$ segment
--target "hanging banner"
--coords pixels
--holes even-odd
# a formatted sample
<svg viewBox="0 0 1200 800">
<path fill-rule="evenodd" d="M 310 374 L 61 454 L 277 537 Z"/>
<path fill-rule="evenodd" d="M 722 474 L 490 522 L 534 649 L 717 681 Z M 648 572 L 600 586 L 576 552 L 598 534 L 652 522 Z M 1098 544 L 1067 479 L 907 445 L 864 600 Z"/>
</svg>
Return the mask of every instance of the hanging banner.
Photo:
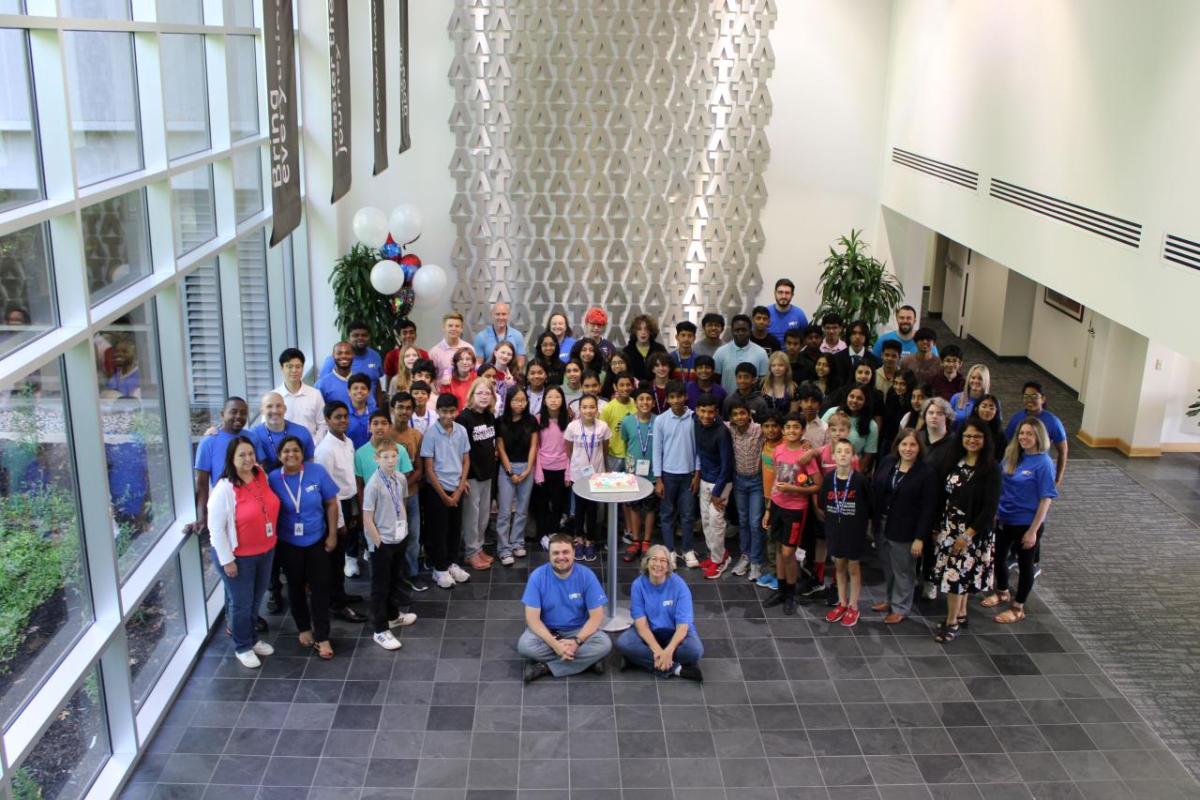
<svg viewBox="0 0 1200 800">
<path fill-rule="evenodd" d="M 351 121 L 350 68 L 348 40 L 348 21 L 347 0 L 328 0 L 328 11 L 331 111 L 331 138 L 333 177 L 331 203 L 335 203 L 351 188 Z"/>
<path fill-rule="evenodd" d="M 371 13 L 373 84 L 374 160 L 373 174 L 378 175 L 388 167 L 386 117 L 386 68 L 384 44 L 385 27 L 384 22 L 385 9 L 381 0 L 371 0 Z"/>
<path fill-rule="evenodd" d="M 294 34 L 292 0 L 263 0 L 263 28 L 269 111 L 273 223 L 270 246 L 274 247 L 297 227 L 301 218 L 301 201 L 296 96 Z"/>
<path fill-rule="evenodd" d="M 409 48 L 408 13 L 408 0 L 399 0 L 399 54 L 400 144 L 398 152 L 403 153 L 411 147 L 409 119 Z"/>
</svg>

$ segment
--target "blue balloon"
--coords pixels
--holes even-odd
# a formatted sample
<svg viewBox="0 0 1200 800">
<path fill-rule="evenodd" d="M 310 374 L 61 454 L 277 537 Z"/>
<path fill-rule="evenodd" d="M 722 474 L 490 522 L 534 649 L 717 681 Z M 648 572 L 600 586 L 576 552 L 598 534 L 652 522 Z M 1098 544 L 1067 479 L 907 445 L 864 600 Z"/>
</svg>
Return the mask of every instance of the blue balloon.
<svg viewBox="0 0 1200 800">
<path fill-rule="evenodd" d="M 380 249 L 381 256 L 385 259 L 394 259 L 400 257 L 401 249 L 399 245 L 393 242 L 387 242 Z"/>
</svg>

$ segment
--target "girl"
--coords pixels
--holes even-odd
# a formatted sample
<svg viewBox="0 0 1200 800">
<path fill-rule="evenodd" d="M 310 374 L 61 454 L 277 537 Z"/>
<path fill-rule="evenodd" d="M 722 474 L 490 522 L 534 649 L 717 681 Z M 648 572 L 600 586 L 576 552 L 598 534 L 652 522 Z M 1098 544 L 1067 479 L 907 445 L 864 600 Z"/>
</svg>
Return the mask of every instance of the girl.
<svg viewBox="0 0 1200 800">
<path fill-rule="evenodd" d="M 615 392 L 615 383 L 618 377 L 624 374 L 629 374 L 625 355 L 620 351 L 616 351 L 609 360 L 607 364 L 607 370 L 602 389 L 601 396 L 610 400 Z M 636 386 L 637 382 L 635 378 L 634 385 Z"/>
<path fill-rule="evenodd" d="M 538 418 L 538 447 L 535 459 L 534 481 L 542 492 L 537 506 L 536 525 L 544 546 L 548 543 L 548 536 L 559 532 L 561 519 L 567 505 L 566 473 L 569 461 L 565 446 L 564 432 L 570 422 L 564 393 L 561 387 L 551 386 L 545 390 L 542 408 Z"/>
<path fill-rule="evenodd" d="M 666 347 L 656 340 L 659 333 L 658 324 L 651 316 L 643 314 L 635 317 L 631 324 L 628 342 L 623 349 L 629 371 L 637 381 L 648 380 L 652 377 L 647 360 L 652 353 L 659 352 L 666 354 Z"/>
<path fill-rule="evenodd" d="M 911 371 L 902 371 L 895 376 L 884 397 L 880 442 L 881 446 L 884 450 L 889 450 L 900 428 L 901 419 L 909 412 L 911 405 L 909 394 L 914 385 L 916 375 Z"/>
<path fill-rule="evenodd" d="M 470 460 L 466 491 L 463 501 L 462 539 L 466 562 L 472 569 L 482 571 L 490 568 L 493 560 L 483 549 L 485 534 L 489 518 L 493 482 L 497 475 L 495 391 L 487 378 L 477 378 L 471 385 L 467 397 L 468 403 L 455 421 L 467 431 L 470 444 Z"/>
<path fill-rule="evenodd" d="M 575 342 L 566 315 L 560 312 L 555 312 L 550 317 L 547 323 L 546 330 L 553 335 L 557 344 L 557 357 L 562 363 L 566 363 L 570 358 L 571 351 Z"/>
<path fill-rule="evenodd" d="M 388 384 L 388 396 L 401 391 L 408 391 L 413 380 L 412 373 L 413 366 L 420 357 L 420 351 L 414 346 L 410 345 L 402 350 L 399 360 L 397 372 L 390 380 Z"/>
<path fill-rule="evenodd" d="M 498 479 L 497 548 L 501 565 L 511 566 L 516 558 L 523 558 L 527 555 L 524 545 L 525 530 L 538 446 L 538 424 L 528 411 L 529 399 L 525 389 L 517 386 L 507 395 L 507 406 L 497 426 L 497 452 L 502 472 Z"/>
<path fill-rule="evenodd" d="M 816 359 L 814 363 L 814 371 L 816 378 L 811 382 L 820 389 L 823 397 L 828 397 L 832 391 L 839 387 L 834 386 L 832 377 L 833 371 L 833 365 L 832 356 L 823 352 Z"/>
<path fill-rule="evenodd" d="M 582 396 L 582 366 L 577 362 L 573 361 L 567 363 L 564 368 L 564 376 L 563 393 L 569 406 Z"/>
<path fill-rule="evenodd" d="M 526 389 L 529 405 L 528 412 L 536 418 L 540 412 L 545 391 L 547 385 L 545 368 L 540 364 L 530 364 L 526 371 L 527 384 Z"/>
<path fill-rule="evenodd" d="M 903 416 L 900 421 L 900 428 L 918 428 L 924 402 L 931 394 L 927 385 L 910 386 L 908 411 Z"/>
<path fill-rule="evenodd" d="M 558 341 L 552 333 L 546 331 L 539 335 L 534 356 L 531 362 L 541 365 L 546 375 L 545 381 L 547 385 L 562 385 L 564 363 L 558 359 Z"/>
<path fill-rule="evenodd" d="M 786 353 L 782 351 L 776 351 L 769 356 L 768 363 L 768 370 L 762 385 L 762 392 L 769 409 L 785 415 L 791 412 L 795 401 L 798 388 L 792 379 L 791 365 Z"/>
<path fill-rule="evenodd" d="M 597 398 L 591 394 L 582 396 L 579 405 L 579 418 L 569 423 L 564 433 L 565 447 L 569 462 L 566 483 L 569 487 L 574 481 L 587 481 L 593 473 L 602 473 L 605 469 L 605 455 L 611 431 L 605 423 L 597 418 L 598 412 Z M 577 495 L 575 501 L 575 517 L 576 557 L 584 561 L 591 562 L 597 559 L 594 543 L 599 536 L 599 508 L 595 501 L 585 499 Z"/>
<path fill-rule="evenodd" d="M 953 428 L 957 429 L 975 412 L 975 408 L 980 399 L 986 394 L 990 392 L 990 371 L 985 365 L 976 364 L 968 371 L 966 379 L 966 389 L 951 396 L 950 404 L 954 412 Z"/>
<path fill-rule="evenodd" d="M 606 364 L 603 356 L 596 341 L 586 336 L 577 340 L 572 348 L 569 360 L 579 362 L 584 371 L 593 371 L 600 378 L 602 385 L 606 375 Z"/>
<path fill-rule="evenodd" d="M 997 460 L 1003 461 L 1007 452 L 1008 440 L 1004 432 L 1004 423 L 1000 409 L 1000 401 L 995 395 L 990 393 L 984 395 L 976 405 L 976 413 L 989 427 L 995 443 Z"/>
<path fill-rule="evenodd" d="M 496 369 L 496 380 L 498 385 L 508 386 L 519 382 L 520 376 L 517 371 L 515 348 L 511 342 L 506 340 L 497 343 L 487 363 Z"/>
<path fill-rule="evenodd" d="M 848 391 L 842 404 L 826 412 L 822 420 L 828 422 L 834 413 L 841 412 L 850 418 L 851 428 L 848 437 L 860 459 L 862 471 L 869 473 L 873 459 L 878 450 L 878 426 L 868 413 L 866 392 L 863 386 L 855 385 Z M 859 364 L 859 371 L 867 365 Z"/>
<path fill-rule="evenodd" d="M 440 393 L 454 395 L 458 401 L 459 408 L 464 409 L 468 407 L 468 393 L 472 385 L 477 378 L 474 351 L 470 348 L 462 347 L 455 352 L 452 363 L 452 367 L 448 383 L 442 385 Z"/>
</svg>

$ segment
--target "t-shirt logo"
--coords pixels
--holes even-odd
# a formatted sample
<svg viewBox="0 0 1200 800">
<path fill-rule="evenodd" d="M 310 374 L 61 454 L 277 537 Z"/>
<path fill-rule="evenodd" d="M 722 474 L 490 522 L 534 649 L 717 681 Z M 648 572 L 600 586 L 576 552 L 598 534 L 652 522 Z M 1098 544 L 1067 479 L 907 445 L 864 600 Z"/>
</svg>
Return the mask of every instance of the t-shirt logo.
<svg viewBox="0 0 1200 800">
<path fill-rule="evenodd" d="M 673 606 L 673 599 L 666 599 L 661 602 L 664 607 L 668 607 Z"/>
<path fill-rule="evenodd" d="M 319 490 L 319 486 L 316 484 L 312 484 L 304 487 L 304 491 L 307 493 L 315 492 Z"/>
<path fill-rule="evenodd" d="M 578 600 L 582 599 L 582 593 L 577 592 L 573 592 L 568 594 L 568 599 L 573 600 Z"/>
</svg>

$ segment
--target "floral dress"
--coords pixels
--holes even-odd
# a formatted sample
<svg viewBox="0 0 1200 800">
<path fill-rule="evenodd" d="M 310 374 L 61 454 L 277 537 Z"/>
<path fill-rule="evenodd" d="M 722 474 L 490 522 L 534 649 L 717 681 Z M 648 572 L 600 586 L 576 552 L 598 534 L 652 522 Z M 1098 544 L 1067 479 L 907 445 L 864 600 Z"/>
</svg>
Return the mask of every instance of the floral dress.
<svg viewBox="0 0 1200 800">
<path fill-rule="evenodd" d="M 970 594 L 991 590 L 992 578 L 993 532 L 989 531 L 986 535 L 976 534 L 962 553 L 956 555 L 952 549 L 955 541 L 966 533 L 969 526 L 966 514 L 956 501 L 956 492 L 974 478 L 976 470 L 960 461 L 947 477 L 945 484 L 947 500 L 935 546 L 935 559 L 932 576 L 944 594 Z"/>
</svg>

